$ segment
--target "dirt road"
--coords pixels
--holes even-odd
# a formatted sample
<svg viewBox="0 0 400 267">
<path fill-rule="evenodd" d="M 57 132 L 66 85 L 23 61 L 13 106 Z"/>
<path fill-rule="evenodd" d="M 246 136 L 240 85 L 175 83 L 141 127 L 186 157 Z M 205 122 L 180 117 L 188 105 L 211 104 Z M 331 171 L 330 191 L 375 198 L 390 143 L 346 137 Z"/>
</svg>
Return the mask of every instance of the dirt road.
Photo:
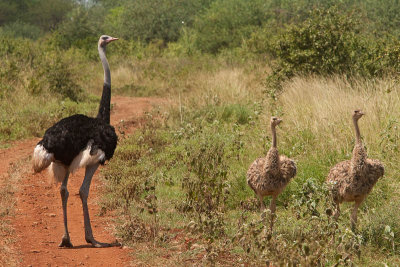
<svg viewBox="0 0 400 267">
<path fill-rule="evenodd" d="M 130 266 L 130 249 L 125 249 L 117 246 L 106 248 L 93 248 L 85 242 L 84 236 L 83 215 L 80 198 L 78 192 L 84 176 L 83 169 L 70 176 L 68 188 L 70 193 L 68 204 L 68 227 L 74 248 L 68 249 L 59 249 L 58 245 L 63 234 L 63 220 L 59 187 L 50 183 L 47 171 L 33 175 L 31 168 L 27 166 L 27 172 L 17 186 L 15 216 L 11 221 L 17 236 L 15 247 L 21 256 L 20 266 Z M 155 104 L 161 103 L 160 99 L 144 98 L 133 98 L 116 96 L 112 98 L 113 109 L 111 116 L 111 122 L 117 130 L 123 128 L 126 135 L 139 125 L 140 117 Z M 112 218 L 98 216 L 100 208 L 96 205 L 102 185 L 98 178 L 99 171 L 97 171 L 92 183 L 88 203 L 94 235 L 97 241 L 112 243 L 116 241 L 113 235 L 113 228 L 109 223 Z M 13 163 L 26 159 L 31 155 L 35 146 L 39 139 L 30 139 L 17 142 L 7 149 L 0 150 L 0 186 L 2 186 L 2 177 L 6 177 Z"/>
</svg>

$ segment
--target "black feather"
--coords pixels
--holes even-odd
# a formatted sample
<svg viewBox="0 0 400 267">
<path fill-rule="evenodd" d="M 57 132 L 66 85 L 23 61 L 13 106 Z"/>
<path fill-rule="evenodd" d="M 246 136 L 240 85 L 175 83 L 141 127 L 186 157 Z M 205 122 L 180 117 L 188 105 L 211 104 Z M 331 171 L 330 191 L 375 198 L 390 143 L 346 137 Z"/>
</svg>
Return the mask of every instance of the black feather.
<svg viewBox="0 0 400 267">
<path fill-rule="evenodd" d="M 101 119 L 107 123 L 110 124 L 110 113 L 111 93 L 111 86 L 105 83 L 103 85 L 103 90 L 101 99 L 98 113 L 97 118 Z"/>
<path fill-rule="evenodd" d="M 42 145 L 48 152 L 54 154 L 55 160 L 59 161 L 68 167 L 75 157 L 83 150 L 87 148 L 88 144 L 92 146 L 90 152 L 92 155 L 96 153 L 97 149 L 101 149 L 105 154 L 105 160 L 101 164 L 104 164 L 105 161 L 111 159 L 114 153 L 118 139 L 114 127 L 98 118 L 92 118 L 81 114 L 77 114 L 61 120 L 51 127 L 47 129 L 42 140 L 38 144 Z"/>
</svg>

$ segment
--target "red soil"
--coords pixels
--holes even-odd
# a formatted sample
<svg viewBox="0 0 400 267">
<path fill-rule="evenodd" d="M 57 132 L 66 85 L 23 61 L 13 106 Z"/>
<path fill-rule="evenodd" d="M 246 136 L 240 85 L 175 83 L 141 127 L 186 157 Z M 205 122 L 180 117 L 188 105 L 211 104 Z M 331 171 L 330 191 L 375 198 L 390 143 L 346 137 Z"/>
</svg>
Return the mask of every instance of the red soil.
<svg viewBox="0 0 400 267">
<path fill-rule="evenodd" d="M 16 195 L 17 202 L 15 215 L 13 223 L 17 237 L 16 248 L 22 256 L 21 266 L 125 266 L 130 265 L 130 258 L 129 254 L 134 252 L 117 246 L 105 248 L 94 248 L 87 244 L 84 238 L 83 213 L 78 192 L 84 176 L 84 170 L 82 169 L 70 176 L 68 188 L 70 195 L 68 202 L 68 226 L 72 243 L 74 247 L 70 249 L 66 248 L 57 248 L 63 234 L 63 219 L 59 189 L 59 185 L 55 186 L 50 183 L 47 171 L 34 175 L 30 167 L 28 172 L 20 181 Z M 111 116 L 111 122 L 116 128 L 117 133 L 122 128 L 126 135 L 137 127 L 144 112 L 152 107 L 152 104 L 161 104 L 161 99 L 143 98 L 134 98 L 117 96 L 112 98 L 113 109 Z M 111 243 L 116 241 L 112 231 L 113 227 L 109 223 L 112 218 L 99 216 L 99 207 L 96 205 L 102 185 L 98 178 L 99 171 L 97 171 L 92 182 L 88 203 L 94 236 L 97 241 Z M 13 143 L 11 148 L 0 150 L 0 187 L 8 172 L 11 164 L 20 160 L 25 159 L 31 155 L 36 144 L 40 139 L 34 138 Z"/>
</svg>

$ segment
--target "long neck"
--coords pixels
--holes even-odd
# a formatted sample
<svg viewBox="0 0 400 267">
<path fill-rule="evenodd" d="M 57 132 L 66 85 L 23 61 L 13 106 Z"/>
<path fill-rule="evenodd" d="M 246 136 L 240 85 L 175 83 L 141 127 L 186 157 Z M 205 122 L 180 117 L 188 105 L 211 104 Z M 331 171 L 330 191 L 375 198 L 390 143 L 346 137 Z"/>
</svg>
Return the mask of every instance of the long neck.
<svg viewBox="0 0 400 267">
<path fill-rule="evenodd" d="M 272 174 L 277 174 L 279 171 L 280 166 L 279 155 L 278 148 L 277 150 L 276 131 L 275 126 L 271 125 L 272 135 L 272 146 L 269 150 L 266 156 L 266 159 L 264 167 L 264 172 Z"/>
<path fill-rule="evenodd" d="M 110 122 L 110 113 L 111 91 L 111 77 L 109 65 L 106 57 L 105 50 L 105 45 L 104 47 L 99 45 L 98 48 L 100 58 L 103 66 L 104 72 L 104 79 L 103 90 L 101 99 L 98 113 L 97 118 L 101 119 L 107 123 L 109 124 Z"/>
<path fill-rule="evenodd" d="M 351 162 L 351 172 L 354 174 L 358 173 L 362 173 L 365 169 L 365 165 L 367 157 L 367 154 L 365 149 L 362 143 L 360 132 L 358 125 L 358 121 L 355 119 L 353 119 L 354 127 L 355 127 L 356 139 L 356 143 L 353 150 Z"/>
<path fill-rule="evenodd" d="M 272 147 L 275 148 L 277 147 L 277 143 L 276 130 L 275 126 L 271 125 L 272 137 Z"/>
<path fill-rule="evenodd" d="M 358 124 L 358 120 L 354 118 L 353 117 L 353 122 L 355 130 L 356 136 L 356 142 L 357 144 L 361 144 L 362 143 L 361 138 L 360 132 Z"/>
</svg>

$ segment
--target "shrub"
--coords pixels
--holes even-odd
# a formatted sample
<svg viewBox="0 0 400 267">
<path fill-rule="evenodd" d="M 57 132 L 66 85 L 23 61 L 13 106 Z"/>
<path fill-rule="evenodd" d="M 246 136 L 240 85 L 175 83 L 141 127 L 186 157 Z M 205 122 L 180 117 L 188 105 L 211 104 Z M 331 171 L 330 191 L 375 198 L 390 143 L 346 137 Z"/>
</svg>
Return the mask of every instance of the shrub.
<svg viewBox="0 0 400 267">
<path fill-rule="evenodd" d="M 55 93 L 60 95 L 64 98 L 68 98 L 74 101 L 78 101 L 82 99 L 83 90 L 78 84 L 76 80 L 77 79 L 77 75 L 72 67 L 73 65 L 65 59 L 57 52 L 56 53 L 52 53 L 48 60 L 45 61 L 44 67 L 42 71 L 45 77 L 48 84 L 49 90 L 51 93 Z"/>
<path fill-rule="evenodd" d="M 170 0 L 167 1 L 159 0 L 140 1 L 136 0 L 113 8 L 107 18 L 107 22 L 109 26 L 110 31 L 115 32 L 115 35 L 128 39 L 143 41 L 148 43 L 152 41 L 161 40 L 166 43 L 175 41 L 179 38 L 181 29 L 185 26 L 191 26 L 195 14 L 201 11 L 203 7 L 207 6 L 210 0 L 195 1 L 185 0 L 186 1 Z"/>
<path fill-rule="evenodd" d="M 203 14 L 197 17 L 194 23 L 192 32 L 195 36 L 195 42 L 197 47 L 202 51 L 216 54 L 224 48 L 230 48 L 239 47 L 244 39 L 248 38 L 253 31 L 258 27 L 262 25 L 267 18 L 268 10 L 268 4 L 261 0 L 252 1 L 240 0 L 217 0 L 211 4 L 210 8 Z"/>
<path fill-rule="evenodd" d="M 256 258 L 259 263 L 287 266 L 323 266 L 337 264 L 334 266 L 351 266 L 360 254 L 362 237 L 346 228 L 339 227 L 336 221 L 332 217 L 332 212 L 333 208 L 328 191 L 326 187 L 315 184 L 313 180 L 309 179 L 303 185 L 296 194 L 291 197 L 295 200 L 292 206 L 290 216 L 295 216 L 296 220 L 291 220 L 289 224 L 283 223 L 280 233 L 271 232 L 268 228 L 270 216 L 268 215 L 269 211 L 265 211 L 254 219 L 249 220 L 247 212 L 243 212 L 241 217 L 238 222 L 239 228 L 233 240 L 241 245 L 246 253 L 252 258 Z M 294 229 L 288 230 L 290 226 Z"/>
<path fill-rule="evenodd" d="M 388 39 L 374 39 L 363 31 L 361 16 L 356 14 L 359 10 L 353 9 L 348 13 L 341 11 L 337 5 L 327 9 L 317 9 L 311 12 L 310 17 L 299 25 L 288 26 L 283 32 L 282 37 L 276 39 L 271 45 L 270 50 L 277 59 L 272 74 L 268 76 L 266 81 L 267 91 L 272 98 L 276 99 L 283 81 L 296 75 L 309 74 L 327 75 L 336 74 L 343 74 L 349 77 L 361 76 L 366 77 L 381 77 L 386 74 L 396 72 L 399 68 L 398 60 L 399 56 L 399 42 Z"/>
<path fill-rule="evenodd" d="M 42 30 L 37 26 L 31 24 L 19 22 L 15 22 L 7 24 L 0 28 L 0 35 L 4 36 L 8 38 L 15 38 L 20 37 L 24 38 L 37 39 L 43 34 Z"/>
</svg>

